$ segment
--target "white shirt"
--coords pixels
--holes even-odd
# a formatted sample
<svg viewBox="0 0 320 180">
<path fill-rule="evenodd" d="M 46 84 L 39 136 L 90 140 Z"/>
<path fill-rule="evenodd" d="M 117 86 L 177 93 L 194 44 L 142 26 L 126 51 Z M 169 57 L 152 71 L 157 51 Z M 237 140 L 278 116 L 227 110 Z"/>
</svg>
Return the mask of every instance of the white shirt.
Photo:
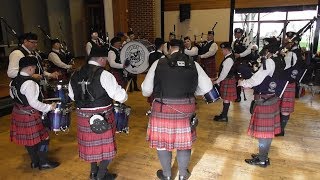
<svg viewBox="0 0 320 180">
<path fill-rule="evenodd" d="M 52 51 L 54 51 L 54 52 L 50 52 L 48 56 L 48 60 L 52 62 L 57 66 L 64 69 L 70 69 L 72 67 L 72 65 L 68 65 L 61 61 L 61 59 L 59 57 L 56 53 L 60 53 L 59 50 L 56 50 L 56 49 L 52 49 Z M 53 53 L 56 52 L 56 53 Z"/>
<path fill-rule="evenodd" d="M 38 100 L 39 92 L 40 94 L 39 86 L 37 83 L 31 80 L 26 80 L 21 86 L 20 90 L 21 94 L 25 95 L 28 102 L 31 107 L 39 111 L 44 112 L 48 112 L 51 110 L 51 106 L 52 105 L 43 103 Z M 25 76 L 29 76 L 28 74 L 24 72 L 20 72 L 20 75 Z M 14 98 L 13 93 L 11 88 L 9 93 L 11 97 Z M 12 82 L 10 82 L 10 88 Z"/>
<path fill-rule="evenodd" d="M 218 47 L 216 43 L 215 42 L 213 43 L 212 44 L 209 49 L 209 51 L 204 54 L 200 55 L 200 58 L 208 58 L 215 55 L 218 49 Z M 206 42 L 208 43 L 212 42 L 210 41 Z"/>
<path fill-rule="evenodd" d="M 101 73 L 100 80 L 100 82 L 102 86 L 105 90 L 109 96 L 112 99 L 121 103 L 125 102 L 127 100 L 128 96 L 126 92 L 117 82 L 115 78 L 112 74 L 105 70 Z M 72 87 L 69 81 L 68 91 L 69 89 L 69 96 L 74 102 L 74 95 Z M 89 61 L 88 64 L 99 66 L 99 65 L 97 62 L 93 61 Z M 91 109 L 97 109 L 102 107 L 98 107 L 96 108 L 90 108 Z M 88 108 L 86 108 L 86 109 L 90 109 Z"/>
<path fill-rule="evenodd" d="M 184 51 L 185 54 L 192 57 L 193 56 L 199 55 L 198 54 L 198 48 L 194 46 L 195 47 L 191 47 L 191 49 L 189 49 L 185 48 Z"/>
<path fill-rule="evenodd" d="M 108 59 L 107 57 L 110 67 L 118 69 L 123 69 L 123 66 L 125 65 L 121 64 L 115 62 L 116 58 L 116 55 L 114 51 L 113 50 L 109 50 L 108 55 Z M 112 47 L 116 49 L 116 48 L 112 46 Z M 117 49 L 118 51 L 120 50 L 118 49 Z"/>
<path fill-rule="evenodd" d="M 18 75 L 19 69 L 19 62 L 22 57 L 26 57 L 25 56 L 20 50 L 14 50 L 14 51 L 10 53 L 9 58 L 9 63 L 7 73 L 8 77 L 13 78 L 14 78 Z M 49 76 L 52 74 L 45 71 L 43 71 L 45 76 Z M 30 52 L 23 44 L 22 47 L 30 54 L 31 54 L 31 50 Z M 37 66 L 38 68 L 43 70 L 43 69 L 39 63 L 37 63 Z M 36 56 L 38 59 L 41 58 L 39 54 L 37 53 L 36 52 Z"/>
<path fill-rule="evenodd" d="M 263 65 L 261 65 L 261 66 L 257 72 L 249 79 L 248 79 L 241 81 L 240 82 L 239 86 L 241 86 L 245 88 L 251 88 L 260 84 L 261 84 L 264 79 L 268 76 L 272 77 L 275 69 L 275 64 L 273 60 L 271 59 L 267 59 L 266 62 L 266 70 L 263 70 Z"/>
<path fill-rule="evenodd" d="M 222 64 L 223 67 L 221 72 L 217 80 L 216 81 L 218 84 L 226 78 L 228 74 L 234 63 L 233 59 L 229 57 L 230 58 L 228 58 L 225 60 L 224 61 Z M 224 57 L 226 57 L 230 55 L 232 53 L 229 53 L 229 54 Z"/>
<path fill-rule="evenodd" d="M 203 95 L 209 92 L 212 88 L 213 87 L 211 79 L 210 79 L 201 67 L 196 61 L 195 63 L 198 74 L 198 83 L 195 95 Z M 149 70 L 144 80 L 141 85 L 142 92 L 143 96 L 148 97 L 152 95 L 153 91 L 154 81 L 155 71 L 159 60 L 156 60 L 152 65 Z M 171 53 L 178 52 L 176 51 L 175 51 Z"/>
<path fill-rule="evenodd" d="M 86 52 L 89 57 L 92 47 L 92 45 L 90 41 L 88 43 L 87 41 L 86 48 Z M 97 40 L 90 39 L 94 42 L 97 42 Z"/>
<path fill-rule="evenodd" d="M 286 65 L 287 66 L 283 69 L 287 69 L 290 68 L 290 67 L 295 65 L 297 61 L 297 57 L 296 53 L 292 52 L 293 51 L 288 51 L 285 56 L 284 58 Z M 293 65 L 291 65 L 291 61 L 293 58 Z"/>
</svg>

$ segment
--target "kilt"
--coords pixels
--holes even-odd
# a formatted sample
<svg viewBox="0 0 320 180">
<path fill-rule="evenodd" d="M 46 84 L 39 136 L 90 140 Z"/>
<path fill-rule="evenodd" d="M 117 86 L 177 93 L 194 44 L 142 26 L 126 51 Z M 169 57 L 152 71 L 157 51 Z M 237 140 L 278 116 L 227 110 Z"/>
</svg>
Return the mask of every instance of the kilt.
<svg viewBox="0 0 320 180">
<path fill-rule="evenodd" d="M 109 104 L 109 106 L 95 110 L 89 110 L 77 109 L 77 134 L 79 153 L 79 157 L 84 160 L 88 162 L 99 162 L 103 160 L 110 160 L 114 158 L 116 154 L 115 129 L 116 130 L 113 111 L 113 106 Z M 97 134 L 93 132 L 90 127 L 89 120 L 93 114 L 101 113 L 105 111 L 105 117 L 108 118 L 108 123 L 111 123 L 113 128 L 108 130 L 101 134 Z"/>
<path fill-rule="evenodd" d="M 237 82 L 235 78 L 228 78 L 224 79 L 224 80 L 220 82 L 220 95 L 223 100 L 235 101 L 233 100 L 237 99 L 236 84 L 236 82 Z"/>
<path fill-rule="evenodd" d="M 211 78 L 215 78 L 216 76 L 216 63 L 215 58 L 213 55 L 212 57 L 206 58 L 200 60 L 202 68 L 203 68 L 207 75 Z"/>
<path fill-rule="evenodd" d="M 263 102 L 265 98 L 266 99 L 270 97 L 270 95 L 255 95 L 254 99 L 257 103 L 257 99 L 259 101 L 256 105 L 253 111 L 248 129 L 248 135 L 252 136 L 256 138 L 274 138 L 274 134 L 278 134 L 281 132 L 280 123 L 280 115 L 279 102 L 277 97 L 274 97 L 270 99 L 265 102 Z"/>
<path fill-rule="evenodd" d="M 27 146 L 32 146 L 37 144 L 43 140 L 47 139 L 49 136 L 47 129 L 43 126 L 40 112 L 34 109 L 30 106 L 24 106 L 16 103 L 13 108 L 12 112 L 12 116 L 10 130 L 10 137 L 11 141 L 17 144 Z"/>
<path fill-rule="evenodd" d="M 122 69 L 117 69 L 111 68 L 110 71 L 111 75 L 112 73 L 113 75 L 116 79 L 117 83 L 123 88 L 126 88 L 126 84 L 127 84 L 125 77 L 124 79 L 124 74 L 122 73 Z"/>
<path fill-rule="evenodd" d="M 296 87 L 295 82 L 291 83 L 289 83 L 286 88 L 281 99 L 280 100 L 280 109 L 282 113 L 290 113 L 294 112 L 295 97 L 295 93 Z"/>
<path fill-rule="evenodd" d="M 160 99 L 156 98 L 152 105 L 151 114 L 149 120 L 147 132 L 147 141 L 149 141 L 151 148 L 164 148 L 169 151 L 171 151 L 175 149 L 180 150 L 187 150 L 192 148 L 192 143 L 196 138 L 196 131 L 191 129 L 190 124 L 190 117 L 195 111 L 195 98 L 173 99 L 164 99 L 162 100 L 164 104 L 159 103 Z"/>
</svg>

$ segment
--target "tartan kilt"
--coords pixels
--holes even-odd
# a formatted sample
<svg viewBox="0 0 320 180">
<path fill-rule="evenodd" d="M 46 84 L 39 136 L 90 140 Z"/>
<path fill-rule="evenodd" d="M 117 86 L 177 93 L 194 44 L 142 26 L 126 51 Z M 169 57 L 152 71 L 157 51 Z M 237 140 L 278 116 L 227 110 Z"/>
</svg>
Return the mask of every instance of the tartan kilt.
<svg viewBox="0 0 320 180">
<path fill-rule="evenodd" d="M 84 160 L 88 162 L 99 162 L 103 160 L 112 160 L 115 156 L 117 151 L 115 139 L 115 132 L 116 128 L 114 118 L 113 110 L 113 106 L 112 105 L 96 110 L 89 110 L 77 109 L 77 134 L 79 153 L 79 157 Z M 104 117 L 108 118 L 108 123 L 112 123 L 112 128 L 101 134 L 97 134 L 93 132 L 90 127 L 89 120 L 93 114 L 101 113 L 106 112 Z"/>
<path fill-rule="evenodd" d="M 200 62 L 202 67 L 206 73 L 210 78 L 215 78 L 216 76 L 216 63 L 215 58 L 213 55 L 212 57 L 201 59 Z"/>
<path fill-rule="evenodd" d="M 16 103 L 13 108 L 12 112 L 12 116 L 10 130 L 10 137 L 11 141 L 17 144 L 27 146 L 32 146 L 37 144 L 43 140 L 46 140 L 49 136 L 47 129 L 44 127 L 41 119 L 41 115 L 40 112 L 34 109 L 30 106 L 26 106 L 20 105 Z M 21 112 L 21 110 L 26 111 L 32 113 L 30 114 L 26 114 L 25 112 Z"/>
<path fill-rule="evenodd" d="M 293 83 L 289 83 L 286 88 L 281 99 L 280 100 L 280 108 L 281 112 L 285 112 L 290 113 L 294 112 L 295 99 L 295 95 L 296 85 L 294 81 Z"/>
<path fill-rule="evenodd" d="M 235 101 L 233 100 L 237 99 L 236 82 L 237 82 L 235 78 L 226 78 L 226 79 L 220 82 L 220 95 L 223 100 Z"/>
<path fill-rule="evenodd" d="M 280 115 L 279 102 L 277 97 L 273 97 L 265 102 L 260 103 L 255 105 L 251 119 L 248 129 L 248 135 L 252 136 L 256 138 L 274 138 L 275 134 L 279 134 L 281 132 L 280 121 Z M 271 96 L 269 95 L 255 95 L 255 100 L 260 100 L 258 99 L 263 98 L 265 99 Z"/>
<path fill-rule="evenodd" d="M 124 79 L 124 74 L 122 73 L 122 69 L 120 72 L 120 69 L 116 69 L 112 68 L 110 70 L 111 75 L 112 73 L 113 75 L 116 79 L 117 82 L 121 87 L 125 89 L 126 88 L 126 84 L 127 84 L 125 77 Z"/>
<path fill-rule="evenodd" d="M 169 151 L 172 151 L 173 149 L 182 150 L 187 150 L 192 148 L 192 143 L 196 138 L 196 131 L 191 129 L 190 124 L 190 117 L 195 111 L 195 98 L 173 99 L 164 99 L 162 100 L 164 104 L 159 103 L 160 99 L 156 98 L 152 105 L 151 114 L 149 120 L 147 132 L 147 141 L 149 141 L 151 148 L 164 148 Z"/>
</svg>

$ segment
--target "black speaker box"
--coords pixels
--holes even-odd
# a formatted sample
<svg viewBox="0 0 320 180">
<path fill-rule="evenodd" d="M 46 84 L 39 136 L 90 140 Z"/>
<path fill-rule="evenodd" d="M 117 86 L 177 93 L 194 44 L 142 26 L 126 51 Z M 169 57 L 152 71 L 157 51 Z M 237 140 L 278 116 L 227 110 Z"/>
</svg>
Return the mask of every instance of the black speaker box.
<svg viewBox="0 0 320 180">
<path fill-rule="evenodd" d="M 190 4 L 181 4 L 179 5 L 180 13 L 180 22 L 182 22 L 187 19 L 190 19 L 190 14 L 191 8 Z"/>
</svg>

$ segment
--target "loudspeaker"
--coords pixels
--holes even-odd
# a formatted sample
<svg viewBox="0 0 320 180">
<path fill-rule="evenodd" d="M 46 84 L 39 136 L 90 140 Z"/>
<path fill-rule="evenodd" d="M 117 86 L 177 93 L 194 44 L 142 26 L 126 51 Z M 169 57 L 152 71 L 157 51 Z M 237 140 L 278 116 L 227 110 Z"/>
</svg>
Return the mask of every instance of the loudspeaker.
<svg viewBox="0 0 320 180">
<path fill-rule="evenodd" d="M 180 22 L 182 22 L 187 19 L 190 19 L 190 15 L 191 5 L 189 4 L 179 4 L 180 14 Z"/>
</svg>

